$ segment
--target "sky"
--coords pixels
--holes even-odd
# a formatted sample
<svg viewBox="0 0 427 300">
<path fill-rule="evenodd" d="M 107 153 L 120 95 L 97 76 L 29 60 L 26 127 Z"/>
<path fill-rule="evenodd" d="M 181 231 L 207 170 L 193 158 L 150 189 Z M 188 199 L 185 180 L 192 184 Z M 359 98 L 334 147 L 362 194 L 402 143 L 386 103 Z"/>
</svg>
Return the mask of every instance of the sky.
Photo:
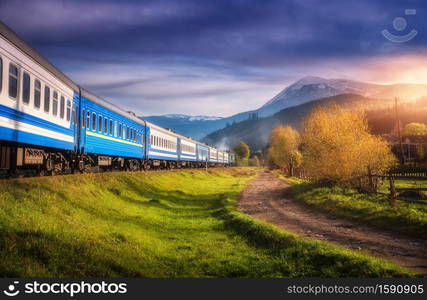
<svg viewBox="0 0 427 300">
<path fill-rule="evenodd" d="M 305 76 L 318 76 L 328 78 L 341 78 L 380 83 L 427 83 L 427 8 L 427 1 L 332 0 L 153 0 L 0 0 L 0 19 L 74 81 L 94 93 L 117 105 L 143 116 L 175 113 L 194 115 L 226 116 L 260 107 L 288 85 Z M 396 36 L 403 36 L 416 29 L 417 35 L 405 43 L 395 43 L 385 38 L 381 33 L 385 29 Z M 415 14 L 405 15 L 405 9 L 416 9 Z"/>
</svg>

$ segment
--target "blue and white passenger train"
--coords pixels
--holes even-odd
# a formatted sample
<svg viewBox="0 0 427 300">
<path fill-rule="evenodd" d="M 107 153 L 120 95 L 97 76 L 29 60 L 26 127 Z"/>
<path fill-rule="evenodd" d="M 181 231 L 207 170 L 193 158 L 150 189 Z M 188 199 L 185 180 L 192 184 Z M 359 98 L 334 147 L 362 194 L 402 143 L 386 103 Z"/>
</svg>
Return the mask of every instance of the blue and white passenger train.
<svg viewBox="0 0 427 300">
<path fill-rule="evenodd" d="M 171 168 L 212 166 L 233 164 L 235 159 L 232 152 L 220 150 L 145 121 L 87 91 L 75 83 L 34 50 L 5 25 L 0 22 L 0 169 L 3 174 L 17 174 L 25 171 L 47 174 L 119 169 L 134 170 L 153 168 Z"/>
</svg>

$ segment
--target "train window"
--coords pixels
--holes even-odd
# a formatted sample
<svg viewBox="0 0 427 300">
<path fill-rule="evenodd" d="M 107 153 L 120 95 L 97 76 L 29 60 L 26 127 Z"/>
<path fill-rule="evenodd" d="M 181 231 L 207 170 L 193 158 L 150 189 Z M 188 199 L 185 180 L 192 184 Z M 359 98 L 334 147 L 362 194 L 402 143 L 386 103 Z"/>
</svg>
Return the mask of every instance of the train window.
<svg viewBox="0 0 427 300">
<path fill-rule="evenodd" d="M 58 111 L 58 94 L 55 90 L 53 93 L 52 111 L 52 112 L 54 116 L 56 116 Z"/>
<path fill-rule="evenodd" d="M 30 98 L 30 76 L 27 72 L 23 72 L 23 76 L 22 85 L 23 85 L 22 90 L 22 97 L 23 103 L 28 104 L 29 104 Z M 0 83 L 1 85 L 1 81 Z"/>
<path fill-rule="evenodd" d="M 17 99 L 18 93 L 18 69 L 16 65 L 10 64 L 9 67 L 9 97 L 14 98 L 12 99 Z"/>
<path fill-rule="evenodd" d="M 71 101 L 69 100 L 67 100 L 67 104 L 66 119 L 68 121 L 70 121 L 71 115 Z"/>
<path fill-rule="evenodd" d="M 104 120 L 104 134 L 107 134 L 108 132 L 108 118 L 105 117 Z"/>
<path fill-rule="evenodd" d="M 88 110 L 86 120 L 86 128 L 89 129 L 90 129 L 90 113 Z"/>
<path fill-rule="evenodd" d="M 98 118 L 98 131 L 101 132 L 102 132 L 103 119 L 101 115 L 99 115 Z"/>
<path fill-rule="evenodd" d="M 64 119 L 65 113 L 65 100 L 64 96 L 61 96 L 60 103 L 60 118 Z"/>
<path fill-rule="evenodd" d="M 73 110 L 72 117 L 72 122 L 75 124 L 77 124 L 78 120 L 77 116 L 78 106 L 77 107 L 73 107 L 73 108 L 72 112 Z"/>
<path fill-rule="evenodd" d="M 2 89 L 2 85 L 3 71 L 3 62 L 1 56 L 0 59 L 0 93 Z"/>
<path fill-rule="evenodd" d="M 118 137 L 122 138 L 120 137 L 122 137 L 122 132 L 123 128 L 122 124 L 119 124 L 118 129 Z"/>
<path fill-rule="evenodd" d="M 44 110 L 45 112 L 49 112 L 50 108 L 50 89 L 46 84 L 44 92 Z"/>
<path fill-rule="evenodd" d="M 92 113 L 92 131 L 96 131 L 96 113 Z"/>
<path fill-rule="evenodd" d="M 113 122 L 110 118 L 109 123 L 109 133 L 112 137 L 113 133 Z"/>
<path fill-rule="evenodd" d="M 41 85 L 40 81 L 36 79 L 34 85 L 34 107 L 36 108 L 40 108 L 41 89 Z"/>
<path fill-rule="evenodd" d="M 83 108 L 82 113 L 81 124 L 82 128 L 85 128 L 85 111 Z"/>
</svg>

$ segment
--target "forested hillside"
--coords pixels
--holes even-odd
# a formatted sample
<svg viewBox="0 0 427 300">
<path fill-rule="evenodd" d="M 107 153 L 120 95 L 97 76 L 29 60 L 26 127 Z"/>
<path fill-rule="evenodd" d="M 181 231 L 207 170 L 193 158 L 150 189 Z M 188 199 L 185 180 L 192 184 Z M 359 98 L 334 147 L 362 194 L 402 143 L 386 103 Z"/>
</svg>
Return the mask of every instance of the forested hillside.
<svg viewBox="0 0 427 300">
<path fill-rule="evenodd" d="M 262 149 L 267 145 L 269 134 L 272 128 L 280 124 L 290 125 L 298 129 L 301 122 L 308 113 L 312 111 L 316 106 L 332 104 L 334 103 L 354 109 L 363 109 L 369 111 L 381 109 L 392 112 L 393 110 L 394 101 L 387 99 L 383 99 L 369 98 L 354 94 L 345 94 L 336 96 L 329 97 L 313 101 L 296 106 L 287 108 L 271 116 L 263 118 L 257 118 L 253 116 L 243 121 L 214 132 L 206 137 L 204 141 L 210 144 L 221 146 L 228 146 L 232 147 L 240 141 L 246 142 L 253 149 Z M 420 111 L 420 118 L 422 118 L 422 114 Z M 383 121 L 388 124 L 386 120 Z"/>
</svg>

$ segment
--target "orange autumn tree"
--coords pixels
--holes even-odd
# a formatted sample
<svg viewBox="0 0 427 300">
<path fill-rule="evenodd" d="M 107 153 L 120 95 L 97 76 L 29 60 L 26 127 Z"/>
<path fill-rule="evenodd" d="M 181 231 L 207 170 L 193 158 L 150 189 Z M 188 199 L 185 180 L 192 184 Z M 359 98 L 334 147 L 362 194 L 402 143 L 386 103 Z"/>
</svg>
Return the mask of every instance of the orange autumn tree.
<svg viewBox="0 0 427 300">
<path fill-rule="evenodd" d="M 303 151 L 303 166 L 306 173 L 313 180 L 332 183 L 347 182 L 356 177 L 361 177 L 371 174 L 382 174 L 394 164 L 396 160 L 387 143 L 379 137 L 372 135 L 369 130 L 367 120 L 363 113 L 351 111 L 343 108 L 337 105 L 330 105 L 314 109 L 304 122 L 302 135 Z"/>
</svg>

